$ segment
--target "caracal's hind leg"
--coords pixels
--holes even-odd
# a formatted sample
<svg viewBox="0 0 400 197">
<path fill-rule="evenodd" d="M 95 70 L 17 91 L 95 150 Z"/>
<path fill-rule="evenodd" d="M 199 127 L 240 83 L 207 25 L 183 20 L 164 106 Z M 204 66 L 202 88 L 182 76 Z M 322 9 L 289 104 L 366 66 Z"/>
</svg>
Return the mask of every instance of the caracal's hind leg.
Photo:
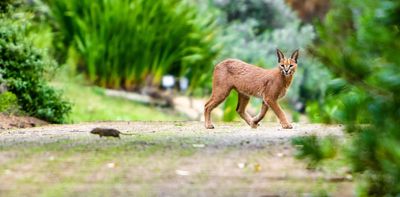
<svg viewBox="0 0 400 197">
<path fill-rule="evenodd" d="M 205 121 L 205 127 L 208 129 L 213 129 L 214 127 L 211 120 L 211 114 L 212 110 L 218 106 L 218 105 L 224 101 L 229 94 L 232 88 L 228 87 L 221 86 L 219 87 L 213 87 L 212 94 L 209 100 L 206 102 L 204 111 Z"/>
<path fill-rule="evenodd" d="M 262 107 L 258 115 L 255 116 L 252 120 L 253 124 L 257 125 L 258 126 L 259 126 L 259 122 L 265 117 L 266 113 L 267 112 L 269 107 L 268 106 L 263 100 L 262 105 Z"/>
<path fill-rule="evenodd" d="M 249 97 L 243 94 L 239 93 L 238 96 L 238 104 L 236 110 L 240 116 L 241 118 L 245 120 L 247 124 L 253 128 L 257 128 L 257 124 L 253 124 L 252 118 L 250 116 L 246 111 L 246 107 L 249 101 Z"/>
</svg>

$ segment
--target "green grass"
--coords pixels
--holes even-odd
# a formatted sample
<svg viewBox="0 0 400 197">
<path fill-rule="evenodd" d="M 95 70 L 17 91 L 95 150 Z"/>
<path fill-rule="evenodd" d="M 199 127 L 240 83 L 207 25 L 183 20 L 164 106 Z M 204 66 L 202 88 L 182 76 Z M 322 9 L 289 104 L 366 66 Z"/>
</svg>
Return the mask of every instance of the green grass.
<svg viewBox="0 0 400 197">
<path fill-rule="evenodd" d="M 155 192 L 151 190 L 151 185 L 156 184 L 174 174 L 178 161 L 191 156 L 197 151 L 192 147 L 178 148 L 183 144 L 191 144 L 192 142 L 186 138 L 177 138 L 171 141 L 165 141 L 164 135 L 145 134 L 132 137 L 125 137 L 121 139 L 101 139 L 96 136 L 82 137 L 74 139 L 66 139 L 48 143 L 34 142 L 19 144 L 0 144 L 0 156 L 11 157 L 13 158 L 0 162 L 0 180 L 7 181 L 8 185 L 0 185 L 0 193 L 7 196 L 80 196 L 84 195 L 97 196 L 108 196 L 112 194 L 118 194 L 118 185 L 138 185 L 142 194 L 146 196 Z M 110 163 L 116 164 L 112 167 L 108 167 Z M 128 193 L 127 196 L 133 195 Z"/>
<path fill-rule="evenodd" d="M 68 118 L 68 122 L 75 123 L 93 121 L 133 121 L 137 120 L 148 121 L 163 121 L 184 120 L 188 119 L 170 109 L 163 109 L 154 107 L 120 98 L 106 96 L 103 89 L 95 86 L 83 85 L 83 80 L 79 80 L 72 78 L 69 79 L 53 82 L 53 85 L 59 89 L 62 89 L 64 93 L 64 97 L 68 100 L 73 103 L 72 111 Z"/>
<path fill-rule="evenodd" d="M 77 190 L 83 190 L 84 193 L 93 195 L 94 192 L 101 192 L 103 195 L 112 191 L 111 187 L 120 183 L 139 182 L 136 184 L 141 184 L 145 185 L 145 183 L 139 183 L 143 180 L 135 180 L 136 176 L 140 176 L 140 172 L 139 168 L 147 164 L 142 162 L 151 162 L 151 158 L 142 158 L 126 152 L 120 153 L 88 151 L 87 153 L 81 152 L 77 152 L 75 156 L 67 154 L 62 151 L 50 151 L 41 149 L 31 153 L 30 157 L 17 164 L 3 166 L 1 172 L 3 174 L 5 170 L 11 170 L 12 172 L 24 174 L 24 178 L 15 177 L 15 179 L 8 179 L 9 183 L 22 189 L 12 188 L 2 188 L 2 193 L 8 196 L 25 196 L 30 193 L 34 193 L 40 196 L 71 196 Z M 125 178 L 125 172 L 131 169 L 135 172 L 132 176 L 132 180 Z M 45 154 L 49 154 L 56 158 L 56 160 L 50 160 Z M 169 162 L 165 162 L 166 165 L 173 166 L 174 161 L 170 160 Z M 110 163 L 115 163 L 115 168 L 111 168 L 107 166 Z M 149 174 L 155 167 L 151 167 L 145 171 Z M 17 172 L 21 168 L 29 168 L 29 171 L 23 170 Z M 80 185 L 85 185 L 86 188 L 80 188 Z M 154 157 L 160 156 L 157 153 Z M 32 162 L 34 166 L 28 164 Z M 8 189 L 12 191 L 3 191 Z"/>
</svg>

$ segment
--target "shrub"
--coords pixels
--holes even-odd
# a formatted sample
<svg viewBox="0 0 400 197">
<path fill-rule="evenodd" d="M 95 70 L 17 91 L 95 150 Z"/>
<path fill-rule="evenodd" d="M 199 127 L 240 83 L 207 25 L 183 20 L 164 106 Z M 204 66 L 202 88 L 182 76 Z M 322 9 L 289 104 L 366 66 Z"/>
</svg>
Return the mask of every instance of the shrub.
<svg viewBox="0 0 400 197">
<path fill-rule="evenodd" d="M 0 43 L 0 75 L 2 75 L 0 82 L 5 84 L 8 90 L 17 96 L 18 104 L 22 110 L 28 114 L 50 122 L 58 123 L 63 122 L 71 108 L 69 103 L 63 100 L 60 93 L 48 86 L 45 80 L 46 76 L 46 69 L 52 66 L 52 62 L 45 62 L 42 52 L 33 47 L 28 41 L 24 39 L 24 30 L 18 20 L 11 20 L 6 18 L 6 15 L 0 15 Z"/>
<path fill-rule="evenodd" d="M 15 4 L 19 3 L 19 0 L 3 0 L 1 1 L 0 2 L 0 13 L 5 13 L 9 11 L 14 5 Z"/>
<path fill-rule="evenodd" d="M 336 120 L 346 124 L 346 130 L 349 134 L 350 142 L 341 147 L 348 147 L 344 153 L 355 176 L 359 186 L 357 192 L 357 196 L 398 196 L 400 192 L 400 134 L 399 130 L 400 124 L 400 78 L 400 57 L 398 53 L 400 49 L 400 33 L 399 29 L 400 21 L 400 2 L 388 0 L 377 1 L 371 0 L 339 0 L 334 3 L 333 8 L 329 13 L 323 23 L 318 25 L 319 41 L 310 49 L 311 53 L 325 64 L 335 75 L 348 83 L 343 86 L 339 84 L 338 92 L 333 89 L 330 97 L 336 101 L 323 104 L 337 108 L 336 112 L 332 114 Z"/>
<path fill-rule="evenodd" d="M 1 113 L 6 112 L 6 113 L 10 112 L 15 111 L 18 109 L 17 99 L 16 95 L 10 92 L 7 91 L 0 94 L 0 111 Z"/>
<path fill-rule="evenodd" d="M 314 135 L 310 136 L 307 136 L 299 137 L 292 139 L 292 144 L 296 146 L 297 146 L 298 150 L 295 156 L 299 159 L 306 159 L 308 162 L 308 167 L 312 168 L 316 167 L 316 165 L 324 159 L 327 159 L 334 158 L 336 154 L 336 148 L 337 140 L 333 137 L 327 137 L 320 140 Z"/>
<path fill-rule="evenodd" d="M 255 23 L 253 31 L 257 34 L 262 33 L 266 30 L 269 29 L 281 28 L 285 23 L 284 20 L 288 17 L 294 19 L 294 14 L 290 15 L 290 10 L 286 9 L 280 9 L 278 4 L 283 2 L 262 1 L 258 0 L 226 0 L 222 1 L 218 0 L 214 0 L 213 3 L 217 8 L 223 11 L 223 16 L 222 20 L 228 23 L 231 23 L 237 21 L 244 23 L 250 19 Z"/>
<path fill-rule="evenodd" d="M 146 84 L 150 78 L 153 84 L 158 85 L 163 74 L 184 75 L 190 79 L 192 88 L 208 79 L 211 73 L 212 61 L 217 53 L 214 41 L 215 33 L 215 27 L 212 23 L 212 17 L 199 14 L 196 8 L 185 1 L 175 0 L 104 0 L 94 1 L 86 0 L 78 1 L 64 0 L 52 1 L 47 1 L 58 29 L 63 38 L 63 45 L 67 50 L 70 45 L 80 54 L 79 68 L 87 75 L 89 80 L 103 87 L 119 88 L 123 87 L 128 89 L 140 87 Z"/>
</svg>

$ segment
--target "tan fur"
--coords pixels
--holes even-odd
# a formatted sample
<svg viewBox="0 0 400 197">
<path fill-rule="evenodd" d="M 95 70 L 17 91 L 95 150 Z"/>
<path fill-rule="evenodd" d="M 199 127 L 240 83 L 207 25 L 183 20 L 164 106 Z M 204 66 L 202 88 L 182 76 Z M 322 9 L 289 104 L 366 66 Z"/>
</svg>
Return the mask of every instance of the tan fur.
<svg viewBox="0 0 400 197">
<path fill-rule="evenodd" d="M 253 128 L 257 128 L 258 124 L 264 117 L 269 108 L 273 110 L 277 116 L 283 128 L 287 129 L 291 129 L 292 127 L 278 103 L 278 99 L 284 96 L 292 81 L 297 65 L 297 60 L 299 53 L 297 49 L 287 60 L 279 49 L 277 49 L 278 65 L 276 68 L 270 69 L 264 69 L 244 62 L 236 59 L 228 59 L 221 62 L 215 66 L 213 76 L 212 95 L 205 105 L 205 109 L 204 113 L 205 119 L 205 127 L 208 129 L 213 129 L 214 127 L 211 121 L 211 111 L 226 99 L 232 89 L 236 90 L 239 96 L 237 108 L 236 110 L 242 119 Z M 260 113 L 254 117 L 251 117 L 245 110 L 247 104 L 248 104 L 250 96 L 258 97 L 264 100 Z"/>
</svg>

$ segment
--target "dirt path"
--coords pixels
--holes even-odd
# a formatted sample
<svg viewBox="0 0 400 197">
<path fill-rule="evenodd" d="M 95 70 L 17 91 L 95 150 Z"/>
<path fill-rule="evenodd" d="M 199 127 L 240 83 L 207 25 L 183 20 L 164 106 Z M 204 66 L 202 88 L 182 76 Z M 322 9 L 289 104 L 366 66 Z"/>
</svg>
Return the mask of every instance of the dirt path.
<svg viewBox="0 0 400 197">
<path fill-rule="evenodd" d="M 214 130 L 205 130 L 201 122 L 99 122 L 70 125 L 50 125 L 42 127 L 0 131 L 0 182 L 5 183 L 0 186 L 0 192 L 12 196 L 26 195 L 30 196 L 43 195 L 87 196 L 89 194 L 95 196 L 107 196 L 111 195 L 126 196 L 264 196 L 272 195 L 283 196 L 308 196 L 319 195 L 321 191 L 334 196 L 351 196 L 351 182 L 341 179 L 345 174 L 345 170 L 338 168 L 308 171 L 303 163 L 292 158 L 295 152 L 290 143 L 290 139 L 297 136 L 315 135 L 320 136 L 332 135 L 343 138 L 342 126 L 328 126 L 317 124 L 295 124 L 293 130 L 282 130 L 278 124 L 265 124 L 257 129 L 252 129 L 242 123 L 216 123 Z M 137 134 L 133 136 L 124 136 L 120 139 L 102 139 L 89 133 L 94 127 L 107 127 Z"/>
<path fill-rule="evenodd" d="M 237 145 L 238 142 L 245 140 L 250 140 L 251 144 L 257 147 L 262 147 L 267 145 L 272 142 L 283 141 L 287 141 L 292 138 L 298 136 L 305 136 L 310 135 L 325 136 L 329 135 L 338 136 L 343 136 L 342 128 L 339 124 L 334 126 L 319 124 L 294 124 L 294 129 L 289 130 L 281 129 L 279 124 L 272 124 L 274 123 L 265 124 L 256 129 L 253 129 L 243 123 L 239 122 L 226 124 L 222 123 L 216 123 L 216 129 L 210 130 L 204 129 L 203 123 L 199 122 L 125 122 L 104 122 L 88 123 L 65 125 L 51 125 L 33 128 L 5 130 L 0 131 L 0 142 L 5 143 L 19 141 L 33 141 L 50 142 L 62 139 L 71 139 L 86 136 L 90 136 L 89 131 L 94 128 L 99 127 L 110 128 L 114 128 L 124 132 L 144 134 L 155 133 L 170 133 L 177 137 L 194 136 L 205 139 L 210 139 L 211 144 L 219 146 L 226 146 Z"/>
</svg>

